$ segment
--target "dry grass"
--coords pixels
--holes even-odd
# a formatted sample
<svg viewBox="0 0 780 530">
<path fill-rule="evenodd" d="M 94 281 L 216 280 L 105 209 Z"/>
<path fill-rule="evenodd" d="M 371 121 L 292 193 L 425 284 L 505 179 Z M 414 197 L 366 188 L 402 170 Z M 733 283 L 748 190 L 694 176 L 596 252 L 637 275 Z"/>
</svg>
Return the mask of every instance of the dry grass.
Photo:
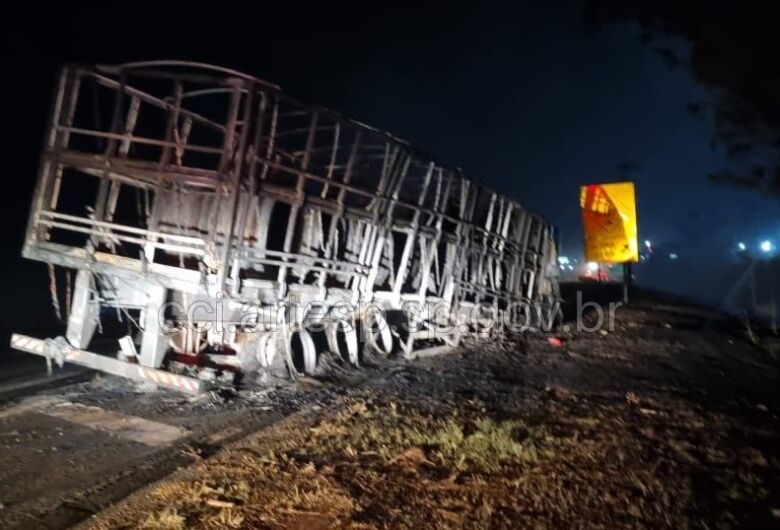
<svg viewBox="0 0 780 530">
<path fill-rule="evenodd" d="M 570 396 L 565 402 L 551 402 L 545 411 L 536 411 L 535 418 L 498 421 L 485 417 L 466 418 L 455 415 L 439 418 L 417 413 L 413 407 L 392 405 L 371 407 L 358 400 L 314 423 L 297 418 L 271 429 L 237 447 L 196 465 L 190 473 L 161 484 L 142 502 L 134 503 L 96 524 L 94 528 L 145 528 L 155 530 L 178 530 L 184 528 L 394 528 L 641 527 L 688 528 L 694 492 L 691 476 L 705 459 L 732 462 L 734 456 L 719 452 L 717 439 L 704 451 L 684 440 L 687 431 L 711 428 L 723 419 L 699 417 L 693 410 L 641 412 L 640 398 L 587 408 L 588 416 L 571 409 L 583 403 Z M 726 477 L 716 502 L 762 498 L 767 493 L 749 466 Z M 752 453 L 754 465 L 768 465 Z"/>
<path fill-rule="evenodd" d="M 392 462 L 400 452 L 410 448 L 419 448 L 437 464 L 444 468 L 462 471 L 471 470 L 492 471 L 509 462 L 519 463 L 535 461 L 547 435 L 543 428 L 530 428 L 521 420 L 496 421 L 483 417 L 472 419 L 454 417 L 440 418 L 419 415 L 412 409 L 399 413 L 397 406 L 393 405 L 379 411 L 369 411 L 364 402 L 356 402 L 348 406 L 333 419 L 323 421 L 311 429 L 311 434 L 317 439 L 311 448 L 314 454 L 324 455 L 342 450 L 353 456 L 358 454 L 376 456 L 385 464 Z"/>
<path fill-rule="evenodd" d="M 185 519 L 174 509 L 165 508 L 162 511 L 149 514 L 145 521 L 141 524 L 141 528 L 149 530 L 185 530 Z"/>
</svg>

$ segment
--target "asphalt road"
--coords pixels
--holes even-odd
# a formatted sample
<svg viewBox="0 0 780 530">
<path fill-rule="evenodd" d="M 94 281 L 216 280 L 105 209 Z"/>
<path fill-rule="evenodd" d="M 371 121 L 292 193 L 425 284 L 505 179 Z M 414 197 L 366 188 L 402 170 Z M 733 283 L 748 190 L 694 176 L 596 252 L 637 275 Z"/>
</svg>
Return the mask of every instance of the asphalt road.
<svg viewBox="0 0 780 530">
<path fill-rule="evenodd" d="M 73 365 L 66 365 L 61 368 L 54 366 L 53 374 L 48 374 L 45 359 L 36 355 L 9 349 L 0 354 L 0 402 L 6 401 L 12 398 L 64 384 L 85 380 L 91 376 L 92 372 L 83 368 Z"/>
</svg>

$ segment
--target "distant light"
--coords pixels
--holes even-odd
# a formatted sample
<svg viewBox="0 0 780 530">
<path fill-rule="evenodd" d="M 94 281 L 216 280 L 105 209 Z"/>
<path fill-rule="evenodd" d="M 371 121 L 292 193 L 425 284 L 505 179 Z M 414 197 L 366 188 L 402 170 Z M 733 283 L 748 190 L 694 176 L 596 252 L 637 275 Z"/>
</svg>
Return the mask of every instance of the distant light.
<svg viewBox="0 0 780 530">
<path fill-rule="evenodd" d="M 678 258 L 678 254 L 674 253 L 670 253 L 669 256 L 670 260 L 677 260 Z"/>
<path fill-rule="evenodd" d="M 559 256 L 558 259 L 559 264 L 562 265 L 568 265 L 570 262 L 569 258 L 566 256 Z"/>
<path fill-rule="evenodd" d="M 594 262 L 588 262 L 586 265 L 586 269 L 587 271 L 592 273 L 597 271 L 599 267 L 598 263 Z"/>
<path fill-rule="evenodd" d="M 645 245 L 648 249 L 652 247 L 652 244 L 650 240 L 645 240 L 644 243 Z"/>
<path fill-rule="evenodd" d="M 571 265 L 568 265 L 568 270 L 573 271 L 574 269 L 575 268 Z"/>
<path fill-rule="evenodd" d="M 760 248 L 762 252 L 766 253 L 770 253 L 773 249 L 773 245 L 771 241 L 769 240 L 765 240 L 760 243 Z"/>
<path fill-rule="evenodd" d="M 737 248 L 740 252 L 744 252 L 747 248 L 746 244 L 744 242 L 740 242 L 737 244 Z"/>
</svg>

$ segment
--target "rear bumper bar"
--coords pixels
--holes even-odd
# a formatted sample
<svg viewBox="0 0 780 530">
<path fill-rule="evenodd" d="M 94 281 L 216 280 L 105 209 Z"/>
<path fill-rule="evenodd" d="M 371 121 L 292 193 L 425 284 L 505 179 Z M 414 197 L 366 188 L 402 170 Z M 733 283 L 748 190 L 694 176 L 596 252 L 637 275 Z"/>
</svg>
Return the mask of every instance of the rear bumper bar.
<svg viewBox="0 0 780 530">
<path fill-rule="evenodd" d="M 102 372 L 138 381 L 153 383 L 160 386 L 191 394 L 199 394 L 204 391 L 207 383 L 196 378 L 173 374 L 163 370 L 146 367 L 80 349 L 65 346 L 60 349 L 61 357 L 64 361 L 82 366 Z M 47 358 L 52 358 L 48 341 L 20 334 L 13 334 L 9 345 L 14 349 L 38 355 Z"/>
</svg>

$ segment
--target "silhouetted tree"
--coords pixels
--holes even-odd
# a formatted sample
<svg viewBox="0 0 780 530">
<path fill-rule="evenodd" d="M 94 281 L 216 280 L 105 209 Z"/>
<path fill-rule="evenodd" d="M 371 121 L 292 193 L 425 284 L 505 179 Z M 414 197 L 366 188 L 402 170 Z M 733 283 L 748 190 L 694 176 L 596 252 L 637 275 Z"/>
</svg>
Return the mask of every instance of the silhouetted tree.
<svg viewBox="0 0 780 530">
<path fill-rule="evenodd" d="M 658 34 L 681 36 L 691 44 L 690 66 L 694 75 L 702 84 L 716 89 L 710 102 L 691 102 L 687 110 L 694 115 L 711 115 L 714 126 L 712 143 L 724 147 L 730 158 L 731 167 L 711 176 L 712 180 L 745 186 L 780 196 L 780 42 L 777 37 L 780 21 L 780 2 L 740 2 L 720 0 L 591 0 L 590 19 L 599 24 L 615 22 L 637 21 L 643 29 L 642 39 L 671 68 L 677 67 L 685 60 L 673 48 L 658 46 Z"/>
</svg>

